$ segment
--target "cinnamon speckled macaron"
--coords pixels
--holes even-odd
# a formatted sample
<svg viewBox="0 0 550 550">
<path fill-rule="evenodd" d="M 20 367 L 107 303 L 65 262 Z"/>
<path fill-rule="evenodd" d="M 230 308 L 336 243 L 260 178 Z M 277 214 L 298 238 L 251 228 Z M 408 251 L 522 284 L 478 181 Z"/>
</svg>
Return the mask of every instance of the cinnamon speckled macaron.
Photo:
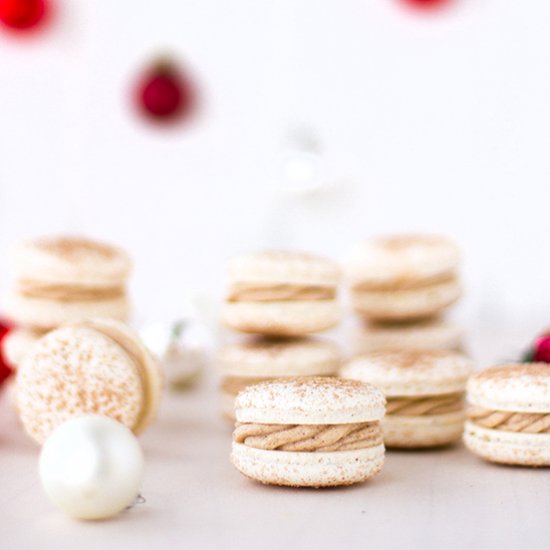
<svg viewBox="0 0 550 550">
<path fill-rule="evenodd" d="M 303 487 L 322 487 L 348 485 L 365 481 L 380 471 L 384 461 L 384 450 L 380 421 L 384 414 L 385 399 L 382 393 L 373 386 L 359 382 L 325 377 L 282 379 L 251 386 L 239 393 L 236 402 L 237 423 L 233 435 L 231 461 L 241 473 L 264 484 Z"/>
<path fill-rule="evenodd" d="M 546 363 L 529 363 L 525 364 L 508 364 L 490 368 L 475 374 L 470 379 L 467 386 L 468 416 L 464 433 L 465 444 L 472 452 L 489 461 L 512 465 L 535 466 L 550 466 L 550 365 Z"/>
<path fill-rule="evenodd" d="M 352 304 L 357 313 L 369 319 L 377 321 L 401 321 L 428 318 L 441 312 L 456 301 L 462 292 L 458 277 L 459 252 L 455 244 L 447 238 L 434 235 L 394 235 L 373 238 L 357 245 L 350 251 L 345 262 L 345 270 L 351 289 Z"/>
<path fill-rule="evenodd" d="M 244 332 L 276 336 L 300 336 L 325 330 L 335 326 L 341 317 L 337 301 L 337 288 L 340 278 L 339 268 L 336 263 L 325 258 L 300 252 L 282 251 L 266 251 L 246 255 L 235 258 L 228 263 L 229 289 L 222 313 L 223 321 L 228 327 Z"/>
<path fill-rule="evenodd" d="M 47 330 L 67 322 L 73 322 L 93 317 L 102 317 L 126 320 L 129 313 L 129 305 L 126 293 L 126 284 L 131 268 L 130 259 L 124 251 L 108 244 L 77 237 L 48 237 L 24 242 L 18 247 L 15 257 L 16 286 L 6 297 L 4 306 L 7 315 L 15 324 L 40 330 Z"/>
<path fill-rule="evenodd" d="M 457 351 L 462 348 L 463 332 L 461 328 L 453 322 L 437 318 L 433 318 L 416 322 L 405 322 L 383 323 L 362 322 L 353 328 L 351 334 L 351 347 L 354 354 L 360 354 L 378 351 L 423 350 L 453 350 Z"/>
<path fill-rule="evenodd" d="M 317 338 L 271 339 L 260 337 L 252 337 L 243 342 L 230 344 L 222 348 L 217 355 L 217 362 L 222 378 L 220 387 L 221 395 L 222 412 L 227 418 L 234 420 L 234 402 L 237 393 L 250 385 L 276 378 L 306 376 L 335 376 L 340 367 L 341 355 L 338 346 L 330 341 Z"/>
<path fill-rule="evenodd" d="M 464 393 L 467 380 L 473 368 L 472 362 L 462 354 L 446 351 L 421 351 L 412 350 L 396 352 L 373 352 L 354 359 L 344 366 L 341 372 L 342 377 L 371 383 L 384 392 L 387 400 L 386 416 L 383 420 L 384 441 L 388 447 L 400 448 L 410 448 L 440 446 L 459 440 L 462 434 L 465 416 Z"/>
<path fill-rule="evenodd" d="M 96 319 L 61 327 L 42 337 L 25 357 L 18 371 L 16 391 L 17 406 L 25 431 L 41 444 L 55 428 L 69 418 L 91 414 L 107 416 L 120 422 L 136 433 L 140 433 L 155 417 L 161 393 L 161 379 L 159 366 L 134 333 L 123 323 L 112 320 Z"/>
</svg>

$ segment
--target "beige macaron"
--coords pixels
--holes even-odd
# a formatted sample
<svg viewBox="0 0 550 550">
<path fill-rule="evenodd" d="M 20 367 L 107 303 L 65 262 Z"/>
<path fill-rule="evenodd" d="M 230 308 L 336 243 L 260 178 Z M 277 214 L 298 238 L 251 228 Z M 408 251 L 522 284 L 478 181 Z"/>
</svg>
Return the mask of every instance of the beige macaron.
<svg viewBox="0 0 550 550">
<path fill-rule="evenodd" d="M 350 335 L 352 353 L 359 354 L 380 351 L 423 350 L 460 350 L 462 346 L 462 329 L 455 323 L 440 318 L 433 318 L 416 322 L 373 323 L 361 320 L 356 326 L 352 327 Z"/>
<path fill-rule="evenodd" d="M 140 433 L 155 417 L 161 393 L 161 375 L 157 363 L 133 331 L 119 321 L 94 319 L 61 327 L 49 333 L 36 342 L 21 364 L 17 376 L 16 399 L 20 417 L 27 433 L 39 443 L 43 443 L 53 429 L 69 418 L 90 414 L 95 414 L 110 417 L 122 423 L 136 433 Z"/>
<path fill-rule="evenodd" d="M 252 337 L 242 342 L 230 344 L 222 348 L 217 355 L 217 362 L 222 379 L 220 384 L 222 412 L 228 419 L 235 420 L 234 403 L 236 395 L 247 386 L 275 378 L 305 376 L 327 376 L 336 375 L 340 367 L 341 359 L 340 351 L 337 345 L 329 341 L 316 338 L 272 339 L 261 337 Z"/>
<path fill-rule="evenodd" d="M 110 245 L 78 237 L 51 237 L 24 242 L 18 247 L 15 257 L 16 286 L 5 298 L 5 311 L 9 318 L 16 324 L 41 330 L 46 330 L 67 322 L 74 322 L 93 317 L 102 317 L 126 320 L 129 313 L 129 305 L 126 290 L 126 284 L 132 264 L 124 251 Z"/>
<path fill-rule="evenodd" d="M 462 434 L 465 416 L 464 393 L 467 379 L 472 370 L 472 362 L 463 355 L 448 351 L 424 351 L 411 350 L 391 352 L 373 352 L 354 359 L 344 366 L 341 372 L 342 377 L 371 383 L 384 392 L 387 400 L 386 416 L 383 421 L 384 440 L 387 447 L 402 448 L 418 448 L 444 445 L 459 440 Z"/>
<path fill-rule="evenodd" d="M 384 414 L 385 399 L 382 393 L 373 386 L 359 382 L 326 377 L 282 379 L 251 386 L 240 392 L 236 400 L 236 425 L 233 437 L 231 459 L 236 468 L 246 476 L 266 484 L 302 487 L 322 487 L 347 485 L 365 481 L 380 471 L 384 461 L 384 449 L 380 421 Z"/>
<path fill-rule="evenodd" d="M 369 319 L 377 321 L 402 321 L 428 318 L 441 312 L 457 300 L 462 292 L 457 273 L 459 262 L 459 253 L 455 244 L 447 238 L 433 235 L 395 235 L 377 237 L 358 244 L 348 254 L 345 261 L 345 272 L 351 288 L 352 303 L 356 312 Z"/>
<path fill-rule="evenodd" d="M 489 461 L 513 465 L 536 466 L 550 466 L 550 365 L 546 363 L 528 363 L 524 364 L 508 364 L 487 369 L 472 376 L 467 385 L 468 415 L 464 433 L 464 440 L 467 447 L 474 453 Z"/>
<path fill-rule="evenodd" d="M 300 252 L 282 251 L 264 251 L 234 258 L 228 265 L 229 289 L 222 312 L 223 321 L 228 327 L 244 332 L 276 336 L 300 336 L 325 330 L 335 326 L 341 317 L 337 301 L 337 288 L 340 278 L 340 273 L 337 264 L 325 258 Z"/>
<path fill-rule="evenodd" d="M 31 329 L 19 328 L 11 329 L 2 341 L 2 349 L 5 359 L 12 368 L 17 369 L 18 366 L 37 340 L 38 341 L 44 334 L 44 332 L 36 331 Z"/>
</svg>

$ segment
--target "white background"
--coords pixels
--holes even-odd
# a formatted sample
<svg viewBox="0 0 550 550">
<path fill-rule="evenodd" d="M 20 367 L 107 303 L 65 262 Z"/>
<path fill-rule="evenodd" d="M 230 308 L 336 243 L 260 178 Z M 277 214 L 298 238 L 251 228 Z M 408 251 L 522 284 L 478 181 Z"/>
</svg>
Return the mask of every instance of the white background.
<svg viewBox="0 0 550 550">
<path fill-rule="evenodd" d="M 453 9 L 422 15 L 405 10 L 398 0 L 279 0 L 275 3 L 250 0 L 131 1 L 59 0 L 57 18 L 47 31 L 24 41 L 0 31 L 0 288 L 12 283 L 7 261 L 13 245 L 22 237 L 70 231 L 102 238 L 125 246 L 135 258 L 134 294 L 141 317 L 177 315 L 191 289 L 219 294 L 223 284 L 223 262 L 231 254 L 264 246 L 293 246 L 339 257 L 351 242 L 377 232 L 420 230 L 446 233 L 458 239 L 464 251 L 468 297 L 459 314 L 467 317 L 541 312 L 550 305 L 549 205 L 550 51 L 550 3 L 531 0 L 455 0 Z M 133 82 L 147 62 L 163 51 L 173 52 L 188 68 L 201 91 L 202 109 L 193 124 L 166 132 L 150 126 L 135 115 L 129 100 Z M 281 146 L 296 128 L 309 128 L 323 145 L 323 179 L 346 182 L 314 197 L 285 196 L 279 175 Z"/>
</svg>

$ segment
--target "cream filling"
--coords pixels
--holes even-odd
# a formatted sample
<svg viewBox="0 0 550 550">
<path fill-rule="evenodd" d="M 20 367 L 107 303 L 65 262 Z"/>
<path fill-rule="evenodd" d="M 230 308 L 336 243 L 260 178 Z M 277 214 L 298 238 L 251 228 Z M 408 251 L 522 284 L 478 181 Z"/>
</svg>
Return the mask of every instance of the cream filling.
<svg viewBox="0 0 550 550">
<path fill-rule="evenodd" d="M 336 288 L 332 286 L 323 286 L 291 284 L 249 284 L 245 283 L 241 284 L 236 283 L 230 289 L 227 298 L 227 302 L 236 302 L 243 301 L 252 302 L 297 301 L 333 300 L 336 296 Z"/>
<path fill-rule="evenodd" d="M 536 433 L 550 433 L 550 413 L 517 413 L 506 411 L 497 411 L 483 408 L 483 407 L 472 406 L 468 409 L 467 414 L 469 420 L 478 425 L 486 428 L 506 431 L 511 432 Z"/>
<path fill-rule="evenodd" d="M 45 283 L 27 280 L 22 280 L 18 282 L 18 292 L 25 297 L 52 300 L 66 302 L 100 301 L 121 298 L 125 295 L 125 290 L 123 286 L 103 287 L 87 287 L 75 285 L 68 285 Z"/>
<path fill-rule="evenodd" d="M 244 423 L 237 423 L 233 436 L 235 442 L 259 449 L 301 452 L 326 452 L 356 450 L 377 446 L 383 444 L 382 430 L 378 421 L 373 422 L 331 425 L 287 425 Z"/>
<path fill-rule="evenodd" d="M 403 277 L 399 279 L 394 279 L 386 281 L 366 281 L 356 283 L 352 288 L 353 291 L 361 292 L 362 291 L 389 291 L 410 290 L 421 289 L 436 285 L 447 283 L 456 280 L 456 274 L 452 273 L 445 273 L 434 276 L 421 278 Z"/>
<path fill-rule="evenodd" d="M 405 416 L 423 416 L 445 414 L 462 410 L 464 406 L 464 395 L 461 393 L 444 395 L 415 397 L 387 397 L 386 414 Z"/>
</svg>

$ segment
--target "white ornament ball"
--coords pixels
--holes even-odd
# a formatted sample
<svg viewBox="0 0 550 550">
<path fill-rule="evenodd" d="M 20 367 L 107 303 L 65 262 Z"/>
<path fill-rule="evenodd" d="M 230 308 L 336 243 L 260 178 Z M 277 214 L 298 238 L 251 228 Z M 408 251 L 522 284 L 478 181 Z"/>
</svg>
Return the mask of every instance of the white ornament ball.
<svg viewBox="0 0 550 550">
<path fill-rule="evenodd" d="M 39 464 L 39 473 L 42 485 L 50 500 L 71 517 L 90 520 L 107 518 L 115 515 L 134 503 L 142 482 L 144 465 L 143 454 L 137 439 L 128 428 L 112 419 L 99 416 L 84 416 L 71 419 L 58 427 L 48 438 L 42 448 Z"/>
</svg>

